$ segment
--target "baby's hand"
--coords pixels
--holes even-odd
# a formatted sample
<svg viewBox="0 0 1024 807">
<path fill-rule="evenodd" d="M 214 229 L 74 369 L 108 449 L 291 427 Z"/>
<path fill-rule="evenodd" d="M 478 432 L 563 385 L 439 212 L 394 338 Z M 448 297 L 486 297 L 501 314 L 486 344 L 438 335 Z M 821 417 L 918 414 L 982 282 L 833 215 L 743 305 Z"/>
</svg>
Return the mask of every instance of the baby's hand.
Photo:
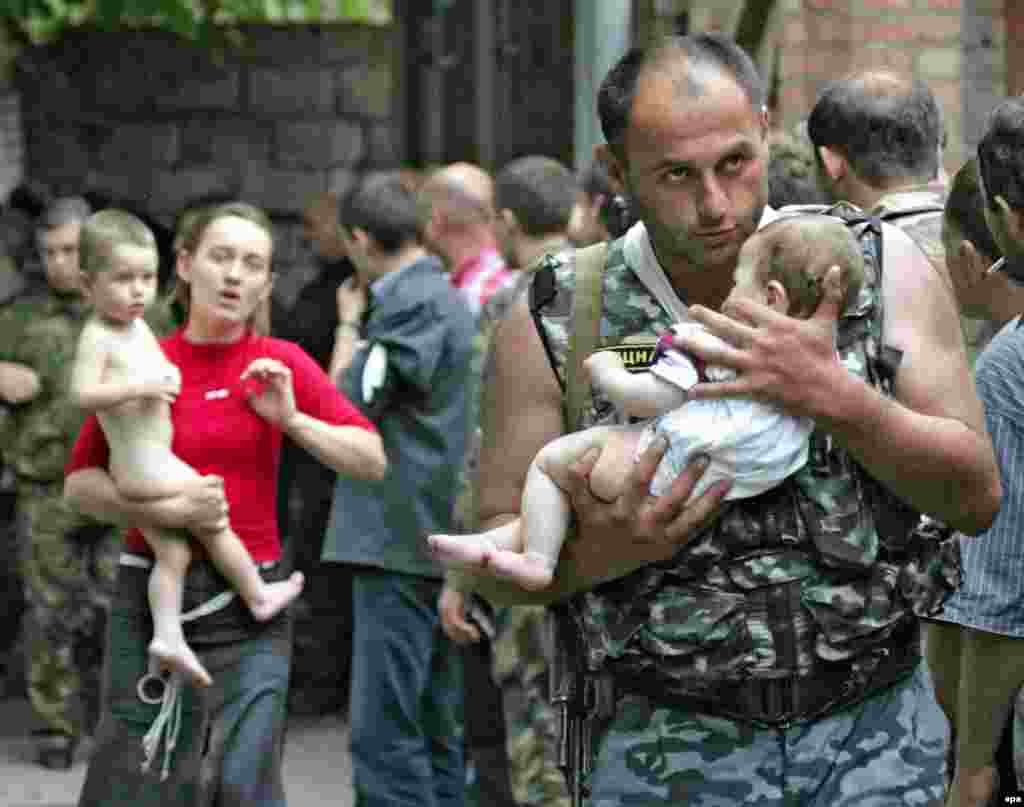
<svg viewBox="0 0 1024 807">
<path fill-rule="evenodd" d="M 142 384 L 142 397 L 159 399 L 172 404 L 180 392 L 181 382 L 180 370 L 175 365 L 166 365 L 158 376 L 144 380 Z"/>
<path fill-rule="evenodd" d="M 590 382 L 597 386 L 602 386 L 601 379 L 610 372 L 620 371 L 625 369 L 624 363 L 618 353 L 609 350 L 595 352 L 584 361 L 583 366 Z"/>
</svg>

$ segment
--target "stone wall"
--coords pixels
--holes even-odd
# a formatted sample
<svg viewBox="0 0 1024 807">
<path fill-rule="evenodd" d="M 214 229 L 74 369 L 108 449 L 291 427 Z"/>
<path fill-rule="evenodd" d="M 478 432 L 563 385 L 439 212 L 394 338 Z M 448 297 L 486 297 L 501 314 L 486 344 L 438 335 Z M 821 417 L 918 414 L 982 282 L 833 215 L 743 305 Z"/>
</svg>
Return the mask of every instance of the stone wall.
<svg viewBox="0 0 1024 807">
<path fill-rule="evenodd" d="M 255 26 L 244 29 L 242 48 L 209 50 L 158 31 L 76 32 L 55 43 L 21 52 L 14 80 L 20 93 L 24 138 L 23 176 L 58 193 L 90 192 L 140 211 L 170 226 L 179 210 L 190 201 L 212 195 L 230 195 L 264 207 L 277 224 L 277 262 L 284 281 L 289 268 L 306 259 L 300 241 L 300 213 L 308 197 L 320 191 L 344 191 L 357 171 L 397 166 L 399 151 L 393 112 L 393 87 L 398 61 L 398 39 L 391 28 L 344 24 L 333 26 Z"/>
<path fill-rule="evenodd" d="M 21 105 L 19 95 L 11 89 L 0 84 L 0 199 L 6 199 L 10 192 L 22 179 L 22 169 L 24 158 L 24 151 L 21 121 Z"/>
</svg>

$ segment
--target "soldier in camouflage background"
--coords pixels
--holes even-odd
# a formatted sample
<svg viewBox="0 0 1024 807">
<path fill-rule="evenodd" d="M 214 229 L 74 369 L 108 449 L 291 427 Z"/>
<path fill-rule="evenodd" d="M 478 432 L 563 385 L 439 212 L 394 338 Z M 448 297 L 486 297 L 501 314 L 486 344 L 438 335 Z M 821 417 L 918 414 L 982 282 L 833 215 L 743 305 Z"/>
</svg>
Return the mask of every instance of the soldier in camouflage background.
<svg viewBox="0 0 1024 807">
<path fill-rule="evenodd" d="M 21 619 L 24 609 L 24 594 L 17 562 L 0 565 L 0 613 L 6 615 L 0 628 L 0 697 L 14 693 L 22 681 L 23 671 L 18 661 L 21 657 L 17 644 L 21 634 Z M 13 415 L 10 404 L 0 399 L 0 554 L 6 558 L 18 558 L 18 543 L 15 525 L 15 473 L 3 455 L 3 434 L 13 434 Z M 4 226 L 9 210 L 4 210 L 0 215 L 0 307 L 5 307 L 30 291 L 30 285 L 12 247 L 17 245 L 11 235 L 11 228 Z"/>
<path fill-rule="evenodd" d="M 38 760 L 48 767 L 69 768 L 78 740 L 93 729 L 100 691 L 99 674 L 102 660 L 105 615 L 115 578 L 118 547 L 116 533 L 72 514 L 62 501 L 63 467 L 83 419 L 67 398 L 68 375 L 86 307 L 79 290 L 78 237 L 80 224 L 91 212 L 85 200 L 70 198 L 56 200 L 43 214 L 36 233 L 48 284 L 43 293 L 20 299 L 0 311 L 0 396 L 12 406 L 10 421 L 3 435 L 3 454 L 15 472 L 20 568 L 27 600 L 26 648 L 27 680 L 31 703 L 45 727 L 38 735 Z"/>
<path fill-rule="evenodd" d="M 664 447 L 653 446 L 635 465 L 624 493 L 612 503 L 595 500 L 585 478 L 593 460 L 580 462 L 572 495 L 578 534 L 564 546 L 552 590 L 530 595 L 479 571 L 468 584 L 496 603 L 559 602 L 560 625 L 578 640 L 581 670 L 594 682 L 602 722 L 593 726 L 592 771 L 584 780 L 593 807 L 657 804 L 858 805 L 927 804 L 941 798 L 945 726 L 920 660 L 919 613 L 932 613 L 955 582 L 955 567 L 933 536 L 915 530 L 921 511 L 973 535 L 990 523 L 1001 501 L 998 472 L 970 378 L 952 303 L 944 282 L 906 235 L 887 224 L 880 240 L 873 224 L 856 226 L 873 273 L 855 304 L 846 309 L 830 294 L 809 321 L 786 322 L 753 303 L 737 303 L 720 315 L 743 240 L 774 213 L 765 207 L 768 120 L 763 86 L 749 57 L 721 34 L 697 34 L 629 53 L 608 73 L 597 106 L 608 145 L 599 149 L 640 223 L 609 247 L 601 291 L 600 345 L 645 347 L 678 318 L 693 318 L 736 347 L 710 351 L 680 336 L 676 346 L 740 373 L 734 382 L 694 387 L 694 396 L 752 395 L 817 420 L 809 464 L 771 493 L 721 506 L 727 482 L 687 502 L 702 465 L 695 460 L 664 497 L 650 497 L 649 483 Z M 517 513 L 525 474 L 536 451 L 554 437 L 615 416 L 597 399 L 566 426 L 564 400 L 566 347 L 575 306 L 573 261 L 563 260 L 547 275 L 536 272 L 529 302 L 519 300 L 495 333 L 484 398 L 479 510 L 486 527 Z M 834 211 L 854 224 L 859 211 L 846 207 Z"/>
</svg>

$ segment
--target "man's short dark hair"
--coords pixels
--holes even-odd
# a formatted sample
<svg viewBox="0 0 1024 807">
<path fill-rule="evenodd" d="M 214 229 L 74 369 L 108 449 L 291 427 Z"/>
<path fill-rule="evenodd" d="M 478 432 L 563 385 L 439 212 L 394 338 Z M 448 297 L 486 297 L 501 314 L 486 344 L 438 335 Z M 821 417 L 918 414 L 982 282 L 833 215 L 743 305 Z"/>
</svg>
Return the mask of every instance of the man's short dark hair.
<svg viewBox="0 0 1024 807">
<path fill-rule="evenodd" d="M 499 211 L 507 209 L 514 213 L 524 233 L 532 238 L 566 231 L 571 217 L 577 188 L 576 179 L 570 170 L 558 160 L 546 156 L 530 155 L 510 162 L 496 175 L 494 190 L 495 208 Z"/>
<path fill-rule="evenodd" d="M 747 97 L 753 109 L 760 111 L 765 105 L 765 87 L 756 66 L 748 53 L 730 38 L 720 33 L 711 32 L 679 36 L 668 36 L 649 48 L 632 48 L 611 68 L 600 86 L 597 97 L 598 116 L 605 139 L 620 158 L 624 157 L 622 148 L 639 77 L 647 67 L 665 64 L 684 57 L 686 62 L 694 66 L 712 66 L 731 76 Z"/>
<path fill-rule="evenodd" d="M 392 254 L 407 244 L 418 241 L 420 220 L 415 192 L 410 188 L 406 178 L 398 171 L 367 173 L 343 198 L 339 206 L 339 216 L 342 228 L 350 232 L 357 228 L 363 229 L 378 243 L 384 252 Z"/>
<path fill-rule="evenodd" d="M 996 197 L 1002 196 L 1013 210 L 1024 210 L 1024 97 L 1017 96 L 1005 100 L 993 109 L 988 118 L 985 131 L 977 148 L 979 170 L 988 204 L 994 209 Z"/>
<path fill-rule="evenodd" d="M 989 229 L 983 213 L 985 201 L 978 179 L 978 162 L 976 158 L 971 158 L 954 174 L 945 204 L 944 214 L 948 220 L 965 239 L 970 240 L 981 254 L 992 262 L 1003 256 Z"/>
<path fill-rule="evenodd" d="M 816 149 L 823 146 L 834 149 L 847 159 L 858 176 L 868 183 L 878 185 L 908 177 L 929 181 L 938 176 L 939 150 L 944 138 L 944 126 L 941 111 L 934 95 L 926 83 L 915 77 L 902 77 L 886 71 L 865 71 L 831 82 L 822 91 L 808 118 L 808 134 Z"/>
</svg>

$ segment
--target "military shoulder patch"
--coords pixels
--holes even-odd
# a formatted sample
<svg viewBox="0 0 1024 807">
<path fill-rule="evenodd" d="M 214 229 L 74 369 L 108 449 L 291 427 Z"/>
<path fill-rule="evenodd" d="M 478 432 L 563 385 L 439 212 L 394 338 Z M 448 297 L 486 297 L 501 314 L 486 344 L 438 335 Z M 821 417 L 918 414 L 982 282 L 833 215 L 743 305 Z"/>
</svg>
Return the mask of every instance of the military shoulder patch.
<svg viewBox="0 0 1024 807">
<path fill-rule="evenodd" d="M 619 355 L 626 369 L 631 372 L 641 372 L 646 371 L 654 364 L 656 353 L 657 341 L 648 342 L 632 342 L 615 345 L 602 346 L 597 352 L 612 351 Z"/>
</svg>

